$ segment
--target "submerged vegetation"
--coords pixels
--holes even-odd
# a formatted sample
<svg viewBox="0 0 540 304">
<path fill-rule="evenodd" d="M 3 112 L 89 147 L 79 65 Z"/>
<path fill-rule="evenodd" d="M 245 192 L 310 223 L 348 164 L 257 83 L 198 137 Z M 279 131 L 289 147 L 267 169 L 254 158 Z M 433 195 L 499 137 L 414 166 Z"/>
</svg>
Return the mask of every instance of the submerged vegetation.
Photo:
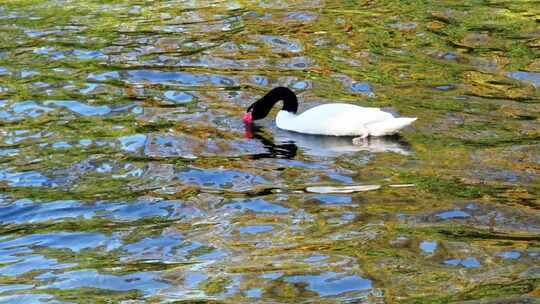
<svg viewBox="0 0 540 304">
<path fill-rule="evenodd" d="M 539 296 L 540 220 L 540 7 L 536 1 L 266 1 L 64 1 L 6 0 L 0 6 L 0 303 L 100 303 L 105 302 L 144 303 L 292 303 L 444 303 L 476 300 L 527 304 Z M 364 146 L 352 146 L 349 139 L 327 139 L 279 131 L 268 118 L 255 129 L 245 129 L 240 118 L 246 107 L 270 88 L 278 85 L 291 87 L 301 98 L 300 111 L 325 102 L 345 102 L 378 107 L 420 118 L 398 137 L 371 140 Z"/>
</svg>

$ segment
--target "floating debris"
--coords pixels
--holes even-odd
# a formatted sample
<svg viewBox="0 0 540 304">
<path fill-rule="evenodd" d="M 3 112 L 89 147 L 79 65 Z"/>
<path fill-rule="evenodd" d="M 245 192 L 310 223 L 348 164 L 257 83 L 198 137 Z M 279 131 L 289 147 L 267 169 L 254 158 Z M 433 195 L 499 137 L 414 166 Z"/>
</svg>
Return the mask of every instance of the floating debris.
<svg viewBox="0 0 540 304">
<path fill-rule="evenodd" d="M 306 190 L 307 192 L 323 194 L 334 193 L 346 193 L 363 192 L 375 190 L 379 189 L 382 187 L 379 185 L 358 185 L 354 186 L 344 186 L 340 187 L 326 186 L 319 186 L 307 187 Z"/>
<path fill-rule="evenodd" d="M 392 185 L 388 185 L 388 187 L 395 188 L 401 188 L 416 187 L 416 185 L 414 184 L 390 184 Z"/>
</svg>

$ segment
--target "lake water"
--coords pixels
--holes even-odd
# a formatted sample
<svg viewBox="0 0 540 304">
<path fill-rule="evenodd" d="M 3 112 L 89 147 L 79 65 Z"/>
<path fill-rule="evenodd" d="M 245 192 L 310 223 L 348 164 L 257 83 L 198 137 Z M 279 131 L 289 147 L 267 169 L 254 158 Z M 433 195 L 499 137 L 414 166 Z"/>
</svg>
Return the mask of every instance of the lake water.
<svg viewBox="0 0 540 304">
<path fill-rule="evenodd" d="M 444 303 L 468 300 L 488 300 L 518 303 L 537 301 L 540 285 L 540 5 L 526 1 L 191 1 L 46 1 L 10 0 L 0 3 L 0 303 Z M 361 145 L 352 145 L 351 138 L 308 136 L 278 130 L 270 117 L 249 129 L 240 121 L 245 108 L 274 86 L 289 86 L 300 96 L 300 111 L 322 103 L 343 102 L 382 108 L 419 119 L 397 137 L 373 138 Z"/>
</svg>

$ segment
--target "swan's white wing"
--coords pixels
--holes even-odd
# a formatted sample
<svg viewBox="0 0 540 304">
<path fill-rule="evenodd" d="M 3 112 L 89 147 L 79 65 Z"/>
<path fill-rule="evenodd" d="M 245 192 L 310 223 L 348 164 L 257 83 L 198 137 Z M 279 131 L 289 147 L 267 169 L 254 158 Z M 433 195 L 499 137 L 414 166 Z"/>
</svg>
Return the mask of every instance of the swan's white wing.
<svg viewBox="0 0 540 304">
<path fill-rule="evenodd" d="M 281 110 L 276 118 L 277 127 L 284 129 L 309 134 L 318 134 L 342 136 L 351 136 L 362 135 L 367 132 L 366 125 L 394 118 L 392 114 L 384 112 L 377 108 L 367 108 L 349 104 L 336 103 L 334 104 L 326 104 L 312 108 L 296 116 L 296 115 Z"/>
<path fill-rule="evenodd" d="M 369 134 L 373 136 L 379 136 L 390 135 L 395 133 L 399 130 L 410 124 L 416 120 L 416 118 L 400 117 L 397 118 L 381 121 L 374 122 L 366 125 L 367 129 L 369 130 Z"/>
</svg>

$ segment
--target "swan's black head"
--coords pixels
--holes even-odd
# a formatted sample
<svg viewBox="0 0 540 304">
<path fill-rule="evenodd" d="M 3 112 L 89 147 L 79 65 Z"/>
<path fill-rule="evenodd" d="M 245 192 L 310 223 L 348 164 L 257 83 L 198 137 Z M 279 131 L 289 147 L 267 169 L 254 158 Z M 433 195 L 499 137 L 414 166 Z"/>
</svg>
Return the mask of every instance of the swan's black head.
<svg viewBox="0 0 540 304">
<path fill-rule="evenodd" d="M 268 92 L 267 94 L 257 101 L 248 107 L 243 119 L 247 123 L 251 123 L 252 120 L 256 120 L 265 118 L 271 110 L 276 103 L 281 100 L 283 101 L 283 110 L 293 113 L 297 113 L 298 107 L 298 103 L 297 98 L 293 91 L 285 87 L 276 87 Z"/>
</svg>

